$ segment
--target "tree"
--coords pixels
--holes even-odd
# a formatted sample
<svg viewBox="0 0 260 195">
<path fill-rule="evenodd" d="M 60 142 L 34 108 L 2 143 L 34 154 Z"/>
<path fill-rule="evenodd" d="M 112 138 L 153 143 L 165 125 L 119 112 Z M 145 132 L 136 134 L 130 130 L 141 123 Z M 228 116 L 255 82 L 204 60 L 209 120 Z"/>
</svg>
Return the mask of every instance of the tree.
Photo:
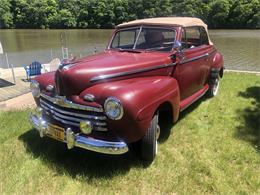
<svg viewBox="0 0 260 195">
<path fill-rule="evenodd" d="M 54 17 L 54 16 L 57 12 L 57 4 L 55 0 L 40 0 L 42 1 L 34 0 L 20 0 L 18 1 L 13 1 L 14 10 L 14 14 L 15 26 L 18 28 L 48 28 L 49 26 L 49 20 Z"/>
<path fill-rule="evenodd" d="M 55 28 L 75 28 L 77 24 L 76 21 L 76 19 L 68 9 L 60 9 L 50 20 L 50 27 Z"/>
<path fill-rule="evenodd" d="M 231 7 L 231 4 L 229 0 L 217 0 L 219 1 L 214 1 L 210 4 L 211 10 L 208 17 L 208 23 L 209 27 L 214 28 L 224 28 L 227 26 L 227 22 L 229 14 L 229 11 Z"/>
<path fill-rule="evenodd" d="M 173 16 L 180 16 L 199 17 L 212 28 L 260 28 L 260 0 L 158 0 L 83 0 L 1 0 L 0 7 L 0 28 L 10 28 L 14 27 L 19 28 L 111 28 L 120 23 L 131 20 L 154 17 Z"/>
<path fill-rule="evenodd" d="M 0 7 L 0 28 L 9 28 L 13 27 L 13 16 L 11 12 L 11 4 L 10 0 L 1 0 Z"/>
<path fill-rule="evenodd" d="M 232 28 L 252 28 L 257 27 L 257 23 L 256 19 L 258 18 L 259 20 L 260 5 L 260 1 L 258 0 L 241 0 L 239 1 L 235 1 L 232 5 L 229 12 L 228 19 L 228 26 Z M 259 21 L 258 19 L 258 23 L 259 25 Z"/>
</svg>

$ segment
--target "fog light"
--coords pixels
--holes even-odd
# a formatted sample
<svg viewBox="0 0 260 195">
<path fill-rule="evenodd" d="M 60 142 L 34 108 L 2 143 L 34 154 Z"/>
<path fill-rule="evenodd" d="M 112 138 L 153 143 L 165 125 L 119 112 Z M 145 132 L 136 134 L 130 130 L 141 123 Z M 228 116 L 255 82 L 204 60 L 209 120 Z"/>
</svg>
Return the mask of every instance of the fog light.
<svg viewBox="0 0 260 195">
<path fill-rule="evenodd" d="M 93 127 L 90 121 L 81 121 L 80 124 L 80 129 L 82 132 L 82 133 L 86 134 L 90 134 L 92 131 Z"/>
</svg>

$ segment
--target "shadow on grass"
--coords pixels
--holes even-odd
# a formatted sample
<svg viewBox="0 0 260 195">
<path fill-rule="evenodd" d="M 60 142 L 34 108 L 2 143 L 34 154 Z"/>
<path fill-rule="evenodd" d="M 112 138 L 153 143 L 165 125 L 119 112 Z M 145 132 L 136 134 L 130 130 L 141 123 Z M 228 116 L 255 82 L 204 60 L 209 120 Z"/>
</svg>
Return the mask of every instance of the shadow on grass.
<svg viewBox="0 0 260 195">
<path fill-rule="evenodd" d="M 179 120 L 178 118 L 179 122 L 181 120 L 191 113 L 203 102 L 209 100 L 209 99 L 206 94 L 205 95 L 193 103 L 184 110 L 181 112 L 180 111 Z"/>
<path fill-rule="evenodd" d="M 160 142 L 158 143 L 162 143 L 166 141 L 168 141 L 167 140 L 171 133 L 171 131 L 174 131 L 174 124 L 172 123 L 168 113 L 166 113 L 162 115 L 159 115 L 159 125 L 161 128 L 161 133 L 158 141 Z M 205 95 L 193 103 L 184 110 L 181 113 L 180 111 L 179 117 L 176 123 L 180 122 L 180 121 L 195 110 L 200 104 L 208 99 L 206 95 Z"/>
<path fill-rule="evenodd" d="M 79 176 L 85 180 L 89 180 L 97 178 L 110 178 L 114 176 L 125 174 L 129 171 L 131 167 L 147 167 L 136 157 L 132 156 L 129 152 L 125 154 L 121 155 L 109 155 L 97 153 L 85 150 L 78 148 L 74 148 L 68 151 L 66 144 L 49 138 L 48 137 L 40 138 L 37 130 L 32 129 L 19 136 L 19 140 L 23 141 L 27 152 L 31 154 L 35 158 L 39 158 L 45 163 L 59 174 L 63 175 L 64 174 L 71 176 L 73 178 L 78 178 Z"/>
<path fill-rule="evenodd" d="M 242 125 L 238 126 L 237 129 L 235 136 L 239 138 L 240 139 L 247 141 L 253 144 L 258 150 L 259 152 L 260 148 L 260 87 L 258 86 L 248 87 L 245 92 L 239 92 L 238 95 L 244 98 L 253 98 L 252 102 L 251 100 L 252 106 L 248 107 L 243 110 L 238 110 L 237 112 L 240 119 L 240 121 L 242 116 L 244 120 L 245 121 Z"/>
</svg>

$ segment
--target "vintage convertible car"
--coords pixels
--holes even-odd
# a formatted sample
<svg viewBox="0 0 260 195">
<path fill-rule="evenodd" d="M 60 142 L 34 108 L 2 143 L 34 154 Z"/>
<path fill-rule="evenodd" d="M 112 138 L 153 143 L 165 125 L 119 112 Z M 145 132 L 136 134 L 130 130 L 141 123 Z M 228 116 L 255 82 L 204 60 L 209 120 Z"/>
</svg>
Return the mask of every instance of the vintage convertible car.
<svg viewBox="0 0 260 195">
<path fill-rule="evenodd" d="M 174 17 L 166 17 L 137 20 L 121 24 L 117 26 L 107 47 L 104 52 L 72 61 L 63 62 L 57 71 L 44 74 L 37 77 L 31 82 L 31 88 L 37 107 L 30 115 L 30 120 L 34 127 L 38 130 L 41 137 L 47 136 L 66 143 L 69 149 L 76 146 L 89 150 L 109 154 L 122 154 L 133 148 L 138 151 L 143 160 L 153 162 L 157 152 L 157 141 L 160 135 L 166 129 L 160 129 L 160 121 L 162 116 L 173 123 L 177 121 L 179 113 L 201 97 L 206 93 L 210 97 L 215 96 L 218 91 L 220 79 L 223 75 L 223 58 L 213 45 L 209 38 L 206 24 L 198 18 Z"/>
</svg>

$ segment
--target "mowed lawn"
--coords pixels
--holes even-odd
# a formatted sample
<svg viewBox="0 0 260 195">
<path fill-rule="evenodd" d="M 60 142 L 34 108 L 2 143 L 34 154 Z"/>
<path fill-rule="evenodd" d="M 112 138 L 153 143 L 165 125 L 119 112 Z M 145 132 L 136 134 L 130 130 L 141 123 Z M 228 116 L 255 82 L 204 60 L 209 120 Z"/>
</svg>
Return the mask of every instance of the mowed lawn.
<svg viewBox="0 0 260 195">
<path fill-rule="evenodd" d="M 170 135 L 167 140 L 162 140 L 159 146 L 159 151 L 154 163 L 149 166 L 145 165 L 136 157 L 130 153 L 119 156 L 104 155 L 79 149 L 67 150 L 66 145 L 47 138 L 41 139 L 38 134 L 28 122 L 28 115 L 30 111 L 0 112 L 0 194 L 8 194 L 12 193 L 21 194 L 115 194 L 235 194 L 260 194 L 260 75 L 233 73 L 225 73 L 218 96 L 212 99 L 203 98 L 182 113 L 179 121 L 172 127 Z"/>
</svg>

